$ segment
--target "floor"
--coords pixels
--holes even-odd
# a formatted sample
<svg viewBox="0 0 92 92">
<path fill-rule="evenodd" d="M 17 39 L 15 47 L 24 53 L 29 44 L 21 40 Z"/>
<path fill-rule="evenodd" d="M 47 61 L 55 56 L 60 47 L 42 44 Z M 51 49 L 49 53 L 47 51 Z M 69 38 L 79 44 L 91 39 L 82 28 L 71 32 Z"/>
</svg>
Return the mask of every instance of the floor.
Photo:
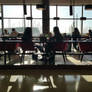
<svg viewBox="0 0 92 92">
<path fill-rule="evenodd" d="M 39 75 L 35 75 L 29 74 L 31 75 L 0 75 L 0 92 L 92 92 L 92 75 L 58 75 L 60 74 L 56 75 L 47 75 L 49 74 L 44 75 L 40 74 Z"/>
<path fill-rule="evenodd" d="M 82 62 L 80 60 L 79 55 L 67 55 L 66 61 L 64 64 L 63 56 L 61 55 L 56 55 L 55 58 L 55 65 L 63 64 L 66 65 L 91 65 L 92 63 L 92 55 L 84 55 Z M 13 65 L 43 65 L 43 61 L 37 60 L 39 61 L 36 61 L 32 59 L 32 55 L 25 55 L 24 61 L 23 62 L 19 62 L 21 61 L 19 56 L 17 55 L 12 55 L 11 57 L 11 61 L 9 61 L 8 57 L 7 60 L 7 64 L 11 65 L 15 64 Z M 0 65 L 4 65 L 4 57 L 1 57 L 0 60 Z M 37 57 L 40 59 L 43 57 L 40 55 Z"/>
<path fill-rule="evenodd" d="M 19 74 L 15 75 L 14 76 L 12 72 L 12 76 L 11 73 L 7 74 L 0 74 L 0 92 L 92 92 L 92 75 L 82 75 L 76 74 L 74 75 L 75 74 L 70 75 L 64 74 L 64 75 L 60 73 L 61 74 L 57 73 L 53 73 L 58 71 L 51 72 L 53 71 L 51 69 L 50 71 L 43 74 L 42 75 L 40 71 L 36 71 L 38 72 L 37 74 L 33 73 L 32 74 L 30 69 L 30 73 L 29 73 L 25 75 L 25 73 L 22 75 Z M 92 56 L 90 55 L 85 55 L 82 62 L 81 63 L 78 55 L 74 56 L 75 55 L 67 55 L 66 63 L 64 63 L 63 57 L 60 55 L 56 55 L 55 58 L 55 65 L 60 65 L 58 64 L 67 65 L 91 65 L 92 63 Z M 42 65 L 42 61 L 38 61 L 32 60 L 32 59 L 31 55 L 26 55 L 24 60 L 25 61 L 21 63 L 19 57 L 17 56 L 12 56 L 12 59 L 10 63 L 8 59 L 7 60 L 7 64 L 11 64 L 18 65 L 22 64 L 23 65 Z M 3 64 L 3 62 L 1 58 L 0 63 L 2 66 Z M 41 58 L 41 56 L 38 57 Z M 24 72 L 26 71 L 21 71 Z"/>
</svg>

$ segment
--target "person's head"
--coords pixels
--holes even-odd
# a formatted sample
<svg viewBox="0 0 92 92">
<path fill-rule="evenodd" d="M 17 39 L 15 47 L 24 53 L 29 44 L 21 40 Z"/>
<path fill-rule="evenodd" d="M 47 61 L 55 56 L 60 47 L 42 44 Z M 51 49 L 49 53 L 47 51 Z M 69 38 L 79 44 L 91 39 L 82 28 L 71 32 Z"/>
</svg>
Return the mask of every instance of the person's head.
<svg viewBox="0 0 92 92">
<path fill-rule="evenodd" d="M 76 28 L 74 28 L 74 32 L 76 35 L 80 34 L 79 30 L 76 26 Z"/>
<path fill-rule="evenodd" d="M 30 27 L 26 27 L 25 30 L 24 35 L 28 36 L 29 38 L 29 36 L 32 37 L 32 29 Z"/>
<path fill-rule="evenodd" d="M 73 31 L 79 31 L 77 27 L 73 29 L 75 30 Z"/>
<path fill-rule="evenodd" d="M 89 29 L 89 33 L 91 33 L 92 31 L 91 29 Z"/>
<path fill-rule="evenodd" d="M 22 38 L 23 40 L 28 42 L 31 41 L 32 41 L 32 29 L 30 27 L 26 27 L 24 33 L 23 37 Z"/>
<path fill-rule="evenodd" d="M 53 28 L 54 35 L 55 34 L 59 34 L 60 32 L 58 27 L 57 26 Z"/>
<path fill-rule="evenodd" d="M 12 28 L 12 32 L 16 31 L 15 30 L 15 28 Z"/>
<path fill-rule="evenodd" d="M 4 33 L 7 34 L 8 32 L 7 28 L 6 30 L 5 28 Z"/>
<path fill-rule="evenodd" d="M 92 37 L 92 30 L 90 28 L 89 31 L 89 37 Z"/>
<path fill-rule="evenodd" d="M 49 37 L 52 37 L 52 33 L 50 31 L 48 34 Z"/>
</svg>

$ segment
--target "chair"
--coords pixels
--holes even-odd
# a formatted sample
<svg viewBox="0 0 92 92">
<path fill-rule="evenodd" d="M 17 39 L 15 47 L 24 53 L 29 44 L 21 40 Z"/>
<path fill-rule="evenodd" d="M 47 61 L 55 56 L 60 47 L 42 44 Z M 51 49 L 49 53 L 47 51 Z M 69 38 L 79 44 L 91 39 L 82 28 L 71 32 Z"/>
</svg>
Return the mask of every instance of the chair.
<svg viewBox="0 0 92 92">
<path fill-rule="evenodd" d="M 16 49 L 16 43 L 10 42 L 3 42 L 1 43 L 0 44 L 0 51 L 3 51 L 4 52 L 3 56 L 4 54 L 4 64 L 6 64 L 6 56 L 8 53 L 9 62 L 10 60 L 10 55 L 16 53 L 14 52 Z"/>
<path fill-rule="evenodd" d="M 68 43 L 66 42 L 58 42 L 53 44 L 56 44 L 54 46 L 54 50 L 56 54 L 60 54 L 61 55 L 62 53 L 63 57 L 64 63 L 66 63 L 65 58 L 67 49 Z M 56 53 L 59 51 L 60 51 L 60 53 Z"/>
<path fill-rule="evenodd" d="M 49 56 L 51 57 L 52 56 L 53 57 L 51 61 L 52 61 L 54 62 L 52 63 L 56 63 L 53 61 L 55 59 L 55 55 L 62 55 L 63 57 L 64 63 L 66 63 L 65 58 L 68 44 L 67 42 L 49 42 L 46 48 L 48 53 L 52 52 L 51 53 Z"/>
<path fill-rule="evenodd" d="M 23 51 L 21 59 L 21 61 L 24 61 L 24 58 L 25 54 L 33 54 L 34 50 L 35 52 L 34 44 L 33 43 L 29 43 L 23 42 L 22 44 L 21 42 L 19 46 L 22 48 Z"/>
<path fill-rule="evenodd" d="M 82 54 L 81 59 L 81 63 L 83 59 L 83 56 L 86 54 L 92 54 L 92 53 L 89 52 L 92 52 L 92 43 L 90 42 L 80 42 L 79 44 L 79 48 Z"/>
</svg>

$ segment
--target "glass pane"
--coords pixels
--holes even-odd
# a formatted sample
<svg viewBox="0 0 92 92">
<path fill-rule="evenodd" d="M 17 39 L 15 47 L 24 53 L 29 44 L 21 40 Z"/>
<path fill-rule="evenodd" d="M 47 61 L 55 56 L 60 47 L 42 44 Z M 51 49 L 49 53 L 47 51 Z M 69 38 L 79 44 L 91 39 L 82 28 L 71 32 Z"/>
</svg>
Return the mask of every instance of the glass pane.
<svg viewBox="0 0 92 92">
<path fill-rule="evenodd" d="M 40 36 L 40 35 L 42 32 L 42 19 L 33 19 L 32 24 L 32 28 L 33 36 Z"/>
<path fill-rule="evenodd" d="M 42 10 L 38 10 L 37 11 L 36 6 L 32 6 L 32 17 L 35 18 L 42 18 Z"/>
<path fill-rule="evenodd" d="M 82 7 L 80 6 L 73 6 L 73 15 L 71 17 L 70 14 L 70 10 L 69 6 L 58 6 L 58 16 L 62 18 L 73 18 L 73 16 L 74 14 L 75 18 L 80 18 L 81 16 L 81 11 Z"/>
<path fill-rule="evenodd" d="M 74 9 L 74 14 L 75 18 L 80 18 L 82 15 L 82 6 L 75 6 Z"/>
<path fill-rule="evenodd" d="M 74 21 L 76 22 L 75 24 L 75 28 L 76 26 L 78 28 L 80 33 L 81 33 L 81 21 L 79 20 Z"/>
<path fill-rule="evenodd" d="M 24 20 L 22 19 L 4 19 L 4 27 L 5 29 L 9 28 L 7 29 L 13 28 L 17 29 L 18 32 L 24 32 L 23 28 L 24 30 L 23 26 L 24 28 Z M 11 30 L 9 30 L 9 33 L 11 33 Z"/>
<path fill-rule="evenodd" d="M 25 27 L 31 27 L 31 20 L 25 20 Z"/>
<path fill-rule="evenodd" d="M 92 31 L 92 20 L 87 20 L 83 22 L 83 33 L 88 33 L 88 30 L 91 29 Z"/>
<path fill-rule="evenodd" d="M 50 18 L 56 17 L 56 6 L 50 6 Z"/>
<path fill-rule="evenodd" d="M 73 16 L 70 16 L 70 11 L 69 13 L 70 9 L 69 11 L 69 6 L 58 6 L 58 17 L 63 18 L 73 18 Z"/>
<path fill-rule="evenodd" d="M 4 5 L 3 10 L 4 8 L 4 17 L 14 17 L 18 18 L 19 17 L 23 17 L 23 6 L 21 5 Z"/>
<path fill-rule="evenodd" d="M 53 27 L 57 26 L 56 25 L 56 20 L 50 20 L 50 32 L 54 33 L 53 32 Z"/>
<path fill-rule="evenodd" d="M 67 33 L 71 34 L 71 33 L 73 29 L 73 20 L 59 20 L 58 22 L 58 26 L 60 30 L 61 33 Z"/>
<path fill-rule="evenodd" d="M 84 17 L 91 18 L 92 18 L 92 10 L 85 10 L 85 7 L 83 7 L 84 11 L 83 13 Z"/>
<path fill-rule="evenodd" d="M 31 11 L 31 6 L 29 5 L 28 4 L 26 9 L 27 11 L 27 15 L 26 13 L 25 17 L 31 17 L 31 13 L 30 9 Z"/>
</svg>

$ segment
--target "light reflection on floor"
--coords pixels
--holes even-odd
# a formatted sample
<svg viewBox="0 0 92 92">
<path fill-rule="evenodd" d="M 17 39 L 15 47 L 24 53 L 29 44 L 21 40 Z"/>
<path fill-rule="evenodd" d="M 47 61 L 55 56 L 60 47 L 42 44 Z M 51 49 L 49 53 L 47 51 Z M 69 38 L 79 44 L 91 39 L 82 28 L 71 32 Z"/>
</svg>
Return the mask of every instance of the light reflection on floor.
<svg viewBox="0 0 92 92">
<path fill-rule="evenodd" d="M 29 74 L 31 75 L 0 75 L 0 92 L 53 92 L 51 91 L 56 92 L 92 92 L 92 75 L 58 75 L 60 74 L 56 75 L 43 75 L 41 74 L 37 75 L 33 75 Z"/>
</svg>

